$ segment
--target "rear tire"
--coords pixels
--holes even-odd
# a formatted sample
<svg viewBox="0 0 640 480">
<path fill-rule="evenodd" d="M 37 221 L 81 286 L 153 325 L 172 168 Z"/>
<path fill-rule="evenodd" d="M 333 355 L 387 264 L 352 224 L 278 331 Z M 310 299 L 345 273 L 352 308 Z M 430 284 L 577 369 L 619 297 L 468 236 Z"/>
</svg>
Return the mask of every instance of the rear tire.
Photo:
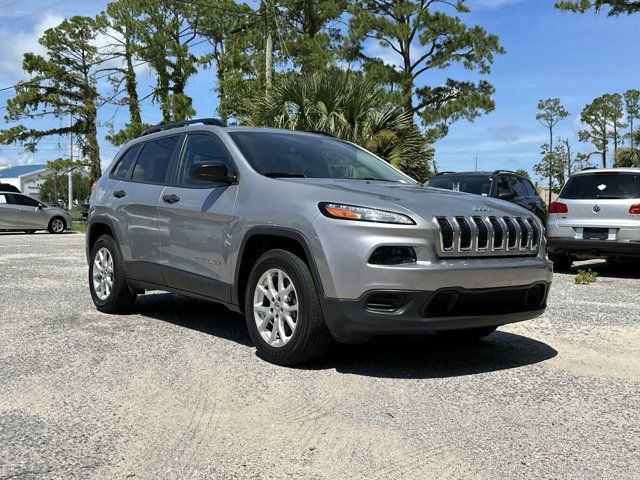
<svg viewBox="0 0 640 480">
<path fill-rule="evenodd" d="M 91 260 L 89 266 L 89 283 L 92 300 L 99 311 L 106 313 L 119 313 L 129 310 L 135 302 L 137 295 L 131 291 L 123 270 L 123 262 L 113 238 L 108 235 L 102 235 L 96 242 L 91 251 Z"/>
<path fill-rule="evenodd" d="M 48 228 L 49 233 L 54 234 L 59 234 L 63 233 L 66 228 L 66 224 L 63 218 L 61 217 L 55 217 L 51 219 L 49 223 Z"/>
<path fill-rule="evenodd" d="M 250 274 L 245 294 L 245 314 L 248 330 L 257 351 L 258 356 L 269 362 L 284 366 L 290 366 L 305 362 L 323 355 L 332 344 L 333 340 L 325 324 L 316 287 L 310 271 L 305 262 L 291 252 L 277 249 L 266 252 L 258 259 Z"/>
<path fill-rule="evenodd" d="M 496 331 L 498 327 L 494 326 L 495 327 L 485 327 L 469 329 L 454 330 L 442 331 L 436 333 L 441 336 L 451 340 L 466 342 L 470 342 L 475 341 L 488 336 Z"/>
<path fill-rule="evenodd" d="M 573 263 L 574 259 L 567 255 L 562 255 L 549 253 L 549 258 L 554 264 L 554 271 L 568 271 L 571 267 Z"/>
</svg>

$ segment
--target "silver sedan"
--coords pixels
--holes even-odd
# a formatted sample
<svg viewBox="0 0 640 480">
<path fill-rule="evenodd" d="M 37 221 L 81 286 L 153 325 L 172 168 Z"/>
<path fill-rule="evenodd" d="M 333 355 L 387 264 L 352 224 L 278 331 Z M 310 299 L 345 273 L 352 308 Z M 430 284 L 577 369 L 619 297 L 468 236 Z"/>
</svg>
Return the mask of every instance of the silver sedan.
<svg viewBox="0 0 640 480">
<path fill-rule="evenodd" d="M 48 206 L 26 195 L 10 192 L 0 192 L 0 230 L 11 230 L 24 231 L 31 234 L 37 230 L 47 230 L 51 233 L 57 234 L 63 232 L 67 229 L 71 228 L 72 220 L 69 214 L 60 208 Z"/>
</svg>

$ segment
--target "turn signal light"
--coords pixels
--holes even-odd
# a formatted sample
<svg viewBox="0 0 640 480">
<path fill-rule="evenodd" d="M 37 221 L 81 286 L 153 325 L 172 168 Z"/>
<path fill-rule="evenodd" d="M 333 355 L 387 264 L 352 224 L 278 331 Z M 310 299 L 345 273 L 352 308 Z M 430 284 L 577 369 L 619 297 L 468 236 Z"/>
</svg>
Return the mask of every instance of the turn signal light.
<svg viewBox="0 0 640 480">
<path fill-rule="evenodd" d="M 564 213 L 568 213 L 568 207 L 566 204 L 559 202 L 552 202 L 549 206 L 549 213 L 553 213 L 557 214 Z"/>
<path fill-rule="evenodd" d="M 640 204 L 635 204 L 631 206 L 629 210 L 629 214 L 638 215 L 640 215 Z"/>
</svg>

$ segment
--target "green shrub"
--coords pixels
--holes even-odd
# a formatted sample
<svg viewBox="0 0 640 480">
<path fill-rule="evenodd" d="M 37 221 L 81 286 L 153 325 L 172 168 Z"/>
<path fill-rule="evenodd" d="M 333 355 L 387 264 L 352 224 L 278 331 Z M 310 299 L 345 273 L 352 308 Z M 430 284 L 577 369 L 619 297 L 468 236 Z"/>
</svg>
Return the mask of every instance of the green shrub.
<svg viewBox="0 0 640 480">
<path fill-rule="evenodd" d="M 590 269 L 588 270 L 579 270 L 575 278 L 575 284 L 589 284 L 595 282 L 597 279 L 598 274 Z"/>
</svg>

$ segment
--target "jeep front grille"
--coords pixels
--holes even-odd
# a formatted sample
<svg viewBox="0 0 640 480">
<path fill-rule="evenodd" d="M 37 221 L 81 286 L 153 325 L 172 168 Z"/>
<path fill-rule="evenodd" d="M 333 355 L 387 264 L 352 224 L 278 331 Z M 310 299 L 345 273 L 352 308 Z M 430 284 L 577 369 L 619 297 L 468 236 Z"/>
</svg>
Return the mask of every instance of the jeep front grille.
<svg viewBox="0 0 640 480">
<path fill-rule="evenodd" d="M 538 224 L 531 218 L 526 218 L 510 216 L 478 216 L 468 217 L 460 216 L 446 217 L 440 216 L 434 218 L 438 233 L 437 250 L 440 257 L 498 256 L 537 255 L 541 233 Z"/>
</svg>

